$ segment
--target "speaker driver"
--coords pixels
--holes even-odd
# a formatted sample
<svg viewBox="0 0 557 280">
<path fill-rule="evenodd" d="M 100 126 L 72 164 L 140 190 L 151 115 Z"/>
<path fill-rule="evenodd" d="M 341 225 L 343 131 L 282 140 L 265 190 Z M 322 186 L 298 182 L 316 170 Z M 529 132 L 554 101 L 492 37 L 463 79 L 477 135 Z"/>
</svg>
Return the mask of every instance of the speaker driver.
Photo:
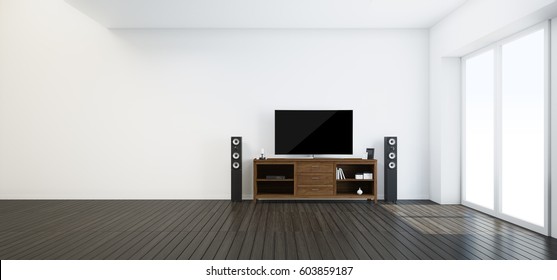
<svg viewBox="0 0 557 280">
<path fill-rule="evenodd" d="M 240 155 L 238 152 L 234 152 L 232 155 L 232 158 L 235 159 L 239 159 Z"/>
<path fill-rule="evenodd" d="M 395 159 L 396 158 L 396 154 L 392 152 L 390 152 L 388 156 L 390 159 Z"/>
<path fill-rule="evenodd" d="M 388 144 L 391 145 L 395 145 L 396 144 L 396 140 L 393 138 L 392 138 L 388 140 Z"/>
<path fill-rule="evenodd" d="M 234 138 L 232 141 L 232 144 L 235 145 L 239 145 L 240 144 L 240 140 L 238 138 Z"/>
<path fill-rule="evenodd" d="M 232 166 L 234 169 L 238 169 L 240 166 L 241 165 L 237 162 L 234 162 L 232 165 Z"/>
<path fill-rule="evenodd" d="M 390 169 L 394 169 L 396 166 L 397 165 L 393 162 L 389 162 L 388 166 Z"/>
</svg>

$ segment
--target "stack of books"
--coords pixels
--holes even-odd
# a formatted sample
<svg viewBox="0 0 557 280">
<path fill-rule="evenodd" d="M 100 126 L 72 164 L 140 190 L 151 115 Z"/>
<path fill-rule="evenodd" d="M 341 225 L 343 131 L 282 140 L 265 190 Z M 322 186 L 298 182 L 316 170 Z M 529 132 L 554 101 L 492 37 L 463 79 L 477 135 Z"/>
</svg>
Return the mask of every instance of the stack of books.
<svg viewBox="0 0 557 280">
<path fill-rule="evenodd" d="M 346 178 L 342 169 L 343 168 L 337 168 L 336 171 L 336 179 L 339 180 L 346 179 Z"/>
</svg>

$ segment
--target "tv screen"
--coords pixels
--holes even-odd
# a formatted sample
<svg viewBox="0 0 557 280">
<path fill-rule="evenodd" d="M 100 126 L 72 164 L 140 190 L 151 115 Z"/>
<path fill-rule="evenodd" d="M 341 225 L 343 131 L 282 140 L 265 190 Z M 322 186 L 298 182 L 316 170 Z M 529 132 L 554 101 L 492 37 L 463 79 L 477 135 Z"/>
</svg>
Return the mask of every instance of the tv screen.
<svg viewBox="0 0 557 280">
<path fill-rule="evenodd" d="M 353 110 L 275 110 L 275 154 L 337 154 L 353 154 Z"/>
</svg>

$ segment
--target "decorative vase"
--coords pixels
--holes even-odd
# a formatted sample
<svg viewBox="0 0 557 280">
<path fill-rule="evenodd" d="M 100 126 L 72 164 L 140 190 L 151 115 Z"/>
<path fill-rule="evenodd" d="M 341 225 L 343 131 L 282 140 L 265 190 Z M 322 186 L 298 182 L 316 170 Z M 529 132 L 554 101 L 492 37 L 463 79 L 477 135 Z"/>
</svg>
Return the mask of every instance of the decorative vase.
<svg viewBox="0 0 557 280">
<path fill-rule="evenodd" d="M 360 187 L 357 191 L 357 192 L 358 195 L 362 195 L 363 193 L 363 192 Z"/>
</svg>

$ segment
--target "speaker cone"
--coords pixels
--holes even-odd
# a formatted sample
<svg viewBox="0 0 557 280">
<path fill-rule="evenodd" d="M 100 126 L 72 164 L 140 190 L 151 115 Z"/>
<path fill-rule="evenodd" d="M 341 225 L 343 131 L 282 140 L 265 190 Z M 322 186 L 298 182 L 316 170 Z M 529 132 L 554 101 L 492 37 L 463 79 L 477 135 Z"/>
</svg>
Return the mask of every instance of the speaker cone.
<svg viewBox="0 0 557 280">
<path fill-rule="evenodd" d="M 234 152 L 232 155 L 232 158 L 235 159 L 239 159 L 240 155 L 238 152 Z"/>
<path fill-rule="evenodd" d="M 240 144 L 240 140 L 238 138 L 234 138 L 232 141 L 232 144 L 235 145 L 239 145 Z"/>
<path fill-rule="evenodd" d="M 234 169 L 238 169 L 240 166 L 241 165 L 237 162 L 233 162 L 232 166 Z"/>
<path fill-rule="evenodd" d="M 396 155 L 396 154 L 392 152 L 391 153 L 390 152 L 388 156 L 389 158 L 390 159 L 395 159 Z"/>
<path fill-rule="evenodd" d="M 388 140 L 388 144 L 391 145 L 395 145 L 396 144 L 396 140 L 393 138 L 392 138 Z"/>
<path fill-rule="evenodd" d="M 393 162 L 389 162 L 388 166 L 390 169 L 394 169 L 396 166 L 397 165 Z"/>
</svg>

